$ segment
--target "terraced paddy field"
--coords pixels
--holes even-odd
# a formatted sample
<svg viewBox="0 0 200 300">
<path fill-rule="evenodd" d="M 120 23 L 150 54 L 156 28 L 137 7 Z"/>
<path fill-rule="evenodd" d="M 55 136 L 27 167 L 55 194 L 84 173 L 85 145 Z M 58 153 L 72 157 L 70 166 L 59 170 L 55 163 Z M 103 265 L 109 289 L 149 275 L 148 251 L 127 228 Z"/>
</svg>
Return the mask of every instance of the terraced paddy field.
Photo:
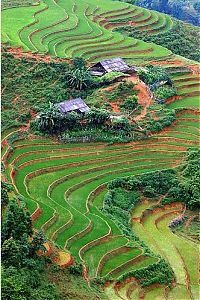
<svg viewBox="0 0 200 300">
<path fill-rule="evenodd" d="M 136 59 L 145 59 L 167 57 L 171 55 L 171 52 L 165 48 L 156 45 L 131 38 L 125 37 L 119 33 L 113 31 L 113 29 L 127 24 L 134 26 L 148 34 L 154 34 L 158 32 L 169 30 L 173 26 L 173 21 L 169 16 L 135 6 L 123 3 L 103 0 L 72 0 L 67 1 L 63 0 L 56 1 L 50 0 L 44 0 L 37 4 L 30 6 L 4 9 L 2 13 L 2 41 L 12 46 L 17 46 L 34 53 L 42 53 L 57 57 L 63 58 L 82 57 L 91 61 L 97 61 L 109 57 L 122 56 L 123 58 Z"/>
<path fill-rule="evenodd" d="M 170 99 L 168 102 L 169 107 L 174 109 L 188 107 L 199 108 L 200 90 L 200 79 L 199 74 L 194 74 L 190 73 L 188 74 L 178 75 L 174 75 L 173 78 L 174 83 L 178 93 L 178 101 L 174 101 L 174 99 Z"/>
<path fill-rule="evenodd" d="M 189 109 L 178 113 L 176 122 L 168 130 L 151 137 L 148 141 L 134 142 L 120 145 L 107 145 L 103 143 L 77 144 L 60 144 L 55 141 L 39 139 L 27 139 L 15 142 L 13 150 L 6 144 L 6 140 L 12 133 L 12 129 L 4 133 L 3 156 L 3 161 L 7 178 L 14 185 L 17 192 L 24 197 L 27 207 L 31 211 L 35 228 L 44 230 L 47 237 L 55 243 L 60 248 L 69 250 L 75 258 L 84 264 L 88 281 L 98 277 L 103 278 L 107 277 L 115 281 L 121 276 L 131 271 L 140 269 L 158 262 L 158 258 L 144 253 L 140 246 L 129 246 L 129 240 L 122 233 L 119 227 L 101 211 L 107 183 L 116 178 L 131 175 L 137 175 L 163 169 L 173 168 L 183 163 L 184 156 L 188 148 L 197 147 L 199 143 L 199 112 Z M 177 285 L 169 292 L 166 287 L 160 286 L 145 289 L 131 282 L 117 292 L 114 292 L 115 298 L 109 299 L 120 299 L 120 292 L 125 299 L 137 299 L 142 292 L 146 299 L 153 299 L 155 294 L 156 299 L 172 299 L 194 299 L 198 293 L 197 278 L 197 262 L 198 250 L 196 245 L 172 234 L 168 227 L 168 223 L 175 215 L 181 211 L 180 207 L 168 207 L 164 210 L 156 212 L 144 219 L 140 218 L 144 211 L 155 203 L 142 203 L 133 210 L 132 218 L 142 219 L 140 222 L 133 222 L 133 230 L 153 251 L 168 260 L 175 273 Z M 111 286 L 106 291 L 111 298 Z M 188 250 L 192 255 L 188 256 Z M 186 298 L 180 298 L 182 294 Z"/>
<path fill-rule="evenodd" d="M 146 242 L 155 253 L 157 252 L 168 260 L 173 268 L 175 273 L 177 282 L 177 286 L 173 290 L 169 292 L 168 297 L 170 299 L 198 299 L 198 246 L 194 243 L 180 238 L 171 232 L 168 225 L 172 218 L 177 215 L 180 211 L 180 207 L 177 206 L 173 207 L 165 207 L 165 209 L 158 209 L 154 211 L 145 217 L 141 217 L 144 215 L 145 209 L 145 206 L 141 212 L 136 214 L 140 221 L 133 219 L 133 230 Z M 150 203 L 147 208 L 151 207 Z M 187 254 L 189 250 L 190 255 Z M 134 210 L 133 215 L 134 217 Z"/>
<path fill-rule="evenodd" d="M 168 226 L 169 222 L 182 212 L 182 205 L 167 206 L 160 210 L 154 210 L 144 218 L 145 212 L 157 202 L 140 202 L 132 212 L 132 230 L 156 255 L 146 253 L 140 244 L 133 245 L 114 221 L 103 213 L 104 197 L 107 191 L 107 184 L 115 178 L 149 173 L 153 171 L 174 168 L 183 164 L 188 148 L 195 148 L 199 146 L 199 76 L 189 70 L 186 74 L 174 73 L 173 80 L 179 95 L 167 101 L 167 107 L 176 109 L 177 119 L 171 126 L 145 140 L 126 144 L 108 145 L 104 143 L 62 144 L 54 140 L 41 138 L 23 139 L 14 143 L 12 148 L 7 141 L 22 128 L 12 128 L 2 133 L 2 160 L 5 170 L 3 175 L 15 188 L 17 194 L 21 195 L 31 213 L 35 228 L 44 230 L 46 237 L 59 248 L 69 250 L 74 258 L 83 264 L 85 278 L 89 282 L 95 279 L 108 279 L 112 283 L 104 289 L 110 300 L 118 299 L 199 300 L 198 277 L 198 249 L 196 244 L 172 233 Z M 2 16 L 3 26 L 3 41 L 12 46 L 20 46 L 26 51 L 43 54 L 49 54 L 53 57 L 67 58 L 82 57 L 91 62 L 99 61 L 104 58 L 120 56 L 131 62 L 136 60 L 146 64 L 148 60 L 163 61 L 172 67 L 177 65 L 173 61 L 171 52 L 164 48 L 121 35 L 113 30 L 124 25 L 133 26 L 149 35 L 170 30 L 174 23 L 169 16 L 120 2 L 101 0 L 60 0 L 56 1 L 44 0 L 40 4 L 3 10 Z M 133 278 L 124 282 L 122 286 L 117 286 L 118 279 L 132 271 L 155 265 L 160 262 L 160 256 L 169 262 L 175 274 L 176 280 L 172 289 L 160 284 L 142 288 Z"/>
</svg>

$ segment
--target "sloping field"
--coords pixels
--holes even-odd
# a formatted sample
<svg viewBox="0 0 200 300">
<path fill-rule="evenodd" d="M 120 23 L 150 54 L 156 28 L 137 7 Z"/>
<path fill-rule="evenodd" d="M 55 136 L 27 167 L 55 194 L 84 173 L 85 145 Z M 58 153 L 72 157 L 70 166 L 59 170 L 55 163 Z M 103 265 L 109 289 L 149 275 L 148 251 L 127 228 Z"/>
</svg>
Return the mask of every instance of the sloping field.
<svg viewBox="0 0 200 300">
<path fill-rule="evenodd" d="M 143 58 L 147 59 L 166 57 L 172 53 L 165 48 L 152 44 L 126 37 L 112 30 L 125 22 L 129 22 L 141 30 L 147 32 L 147 34 L 170 29 L 172 21 L 168 16 L 154 12 L 150 12 L 144 9 L 131 5 L 120 2 L 93 0 L 61 0 L 57 1 L 49 0 L 43 0 L 38 5 L 8 9 L 3 10 L 2 15 L 2 40 L 13 46 L 20 46 L 35 53 L 47 53 L 53 56 L 64 58 L 68 58 L 81 56 L 91 61 L 96 61 L 108 57 L 121 56 L 124 58 Z"/>
<path fill-rule="evenodd" d="M 168 106 L 171 108 L 181 108 L 188 107 L 199 108 L 200 100 L 199 102 L 200 96 L 200 78 L 199 74 L 195 74 L 189 73 L 190 74 L 182 75 L 176 75 L 176 73 L 173 77 L 173 80 L 178 92 L 178 98 L 180 99 L 173 98 L 168 100 Z"/>
<path fill-rule="evenodd" d="M 172 267 L 175 273 L 177 285 L 168 295 L 169 299 L 196 299 L 196 290 L 198 287 L 198 246 L 194 243 L 179 237 L 172 233 L 168 226 L 171 220 L 177 216 L 181 211 L 180 207 L 177 205 L 173 207 L 167 206 L 163 209 L 155 209 L 144 217 L 146 208 L 144 206 L 139 215 L 136 207 L 136 214 L 139 220 L 133 219 L 133 230 L 139 235 L 154 252 L 159 254 L 167 259 Z M 154 298 L 145 297 L 149 300 Z M 149 202 L 148 208 L 152 206 Z M 133 210 L 133 215 L 135 214 Z"/>
<path fill-rule="evenodd" d="M 139 269 L 157 262 L 157 258 L 145 255 L 139 246 L 130 246 L 127 238 L 123 236 L 121 231 L 114 222 L 101 212 L 106 185 L 109 181 L 118 177 L 143 173 L 175 167 L 180 164 L 188 147 L 194 147 L 198 146 L 199 132 L 198 113 L 191 110 L 179 114 L 176 122 L 166 131 L 162 132 L 148 141 L 135 142 L 127 144 L 109 146 L 102 143 L 90 144 L 60 144 L 47 140 L 40 139 L 19 141 L 14 143 L 14 150 L 4 143 L 3 163 L 6 169 L 6 175 L 16 188 L 17 192 L 25 198 L 27 206 L 32 214 L 35 228 L 42 228 L 48 238 L 54 241 L 59 247 L 68 249 L 76 259 L 82 261 L 86 268 L 86 276 L 90 279 L 97 277 L 116 279 L 120 276 L 132 270 Z M 185 285 L 189 294 L 196 290 L 196 270 L 194 266 L 194 260 L 196 256 L 196 251 L 192 244 L 185 242 L 171 234 L 167 227 L 167 222 L 173 217 L 174 209 L 172 209 L 169 216 L 166 212 L 153 215 L 142 223 L 137 223 L 133 230 L 149 245 L 152 250 L 168 259 L 177 276 L 178 288 L 173 293 L 182 293 Z M 136 218 L 148 207 L 142 203 L 140 207 L 136 207 L 135 216 Z M 163 295 L 163 288 L 146 291 L 145 298 L 150 299 L 147 293 L 155 293 Z M 171 258 L 166 250 L 166 240 L 162 238 L 163 234 L 171 241 L 168 243 L 169 253 L 174 250 L 174 254 Z M 186 284 L 185 279 L 185 265 L 190 275 L 190 281 Z M 195 254 L 189 259 L 186 254 L 187 248 Z M 4 141 L 13 133 L 9 131 L 3 135 Z M 146 234 L 147 228 L 151 228 L 151 234 Z M 138 294 L 138 288 L 131 292 Z M 164 215 L 163 219 L 156 220 Z M 191 285 L 188 291 L 187 284 Z"/>
</svg>

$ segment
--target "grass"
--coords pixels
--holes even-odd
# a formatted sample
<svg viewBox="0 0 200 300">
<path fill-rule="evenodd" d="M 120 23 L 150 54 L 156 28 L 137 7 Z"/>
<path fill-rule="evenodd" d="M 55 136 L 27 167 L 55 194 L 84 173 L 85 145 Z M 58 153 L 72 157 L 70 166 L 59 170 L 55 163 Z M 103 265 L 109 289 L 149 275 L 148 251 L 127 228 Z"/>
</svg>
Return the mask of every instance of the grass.
<svg viewBox="0 0 200 300">
<path fill-rule="evenodd" d="M 150 201 L 152 202 L 145 203 L 141 203 L 137 205 L 136 206 L 131 214 L 132 218 L 136 218 L 141 216 L 144 210 L 145 210 L 155 204 L 157 203 L 154 201 Z"/>
<path fill-rule="evenodd" d="M 88 218 L 92 221 L 94 225 L 91 232 L 82 238 L 75 241 L 69 249 L 73 256 L 78 257 L 78 253 L 80 249 L 81 248 L 88 243 L 105 235 L 109 232 L 109 227 L 104 220 L 97 216 L 92 214 L 87 214 Z"/>
<path fill-rule="evenodd" d="M 148 233 L 153 239 L 156 243 L 158 247 L 157 252 L 158 253 L 167 258 L 174 271 L 176 276 L 177 282 L 181 284 L 185 284 L 185 272 L 183 263 L 181 258 L 175 247 L 175 246 L 171 241 L 169 238 L 164 235 L 155 227 L 155 223 L 154 223 L 156 219 L 165 214 L 162 212 L 157 214 L 149 216 L 145 221 L 144 224 L 145 229 L 149 232 Z M 174 218 L 172 214 L 171 219 Z"/>
<path fill-rule="evenodd" d="M 172 233 L 168 226 L 169 222 L 177 215 L 175 214 L 173 215 L 173 209 L 168 209 L 168 210 L 151 215 L 147 216 L 144 221 L 144 226 L 137 222 L 133 222 L 133 229 L 136 234 L 155 252 L 163 256 L 168 260 L 174 271 L 176 276 L 177 282 L 180 284 L 174 289 L 170 293 L 169 299 L 171 299 L 171 296 L 180 299 L 184 299 L 180 296 L 185 292 L 186 285 L 185 280 L 186 273 L 185 268 L 188 272 L 189 276 L 190 284 L 193 285 L 197 284 L 198 272 L 198 254 L 197 245 L 191 242 L 178 237 Z M 163 215 L 163 219 L 160 219 L 157 223 L 157 228 L 155 225 L 155 221 L 162 217 Z M 172 212 L 172 214 L 167 215 L 168 212 Z M 187 300 L 187 292 L 185 298 L 183 298 Z M 145 210 L 146 208 L 142 206 L 142 209 Z"/>
<path fill-rule="evenodd" d="M 168 297 L 169 300 L 175 299 L 179 299 L 190 300 L 191 298 L 187 289 L 186 286 L 182 285 L 178 285 L 170 291 Z"/>
<path fill-rule="evenodd" d="M 168 168 L 182 161 L 185 151 L 172 146 L 195 147 L 198 138 L 197 131 L 198 122 L 181 120 L 182 117 L 197 119 L 196 115 L 187 113 L 179 117 L 177 124 L 164 134 L 158 134 L 158 139 L 152 138 L 147 141 L 139 141 L 134 144 L 108 146 L 102 143 L 80 144 L 57 144 L 51 140 L 44 139 L 26 140 L 14 143 L 14 150 L 7 164 L 14 162 L 14 166 L 18 168 L 15 181 L 20 193 L 26 198 L 28 208 L 33 212 L 37 202 L 43 213 L 34 224 L 35 229 L 42 229 L 56 213 L 56 217 L 45 231 L 46 236 L 51 239 L 53 236 L 56 245 L 62 248 L 67 247 L 75 258 L 84 262 L 88 269 L 89 279 L 97 277 L 97 272 L 100 261 L 106 256 L 104 267 L 100 276 L 104 276 L 121 265 L 124 267 L 111 274 L 111 278 L 115 280 L 120 276 L 132 270 L 139 269 L 154 263 L 157 259 L 146 255 L 141 262 L 131 262 L 128 266 L 126 263 L 143 252 L 138 248 L 130 248 L 126 254 L 117 252 L 114 256 L 108 259 L 106 254 L 121 247 L 126 246 L 128 240 L 122 233 L 119 227 L 106 215 L 101 210 L 106 191 L 106 184 L 115 178 L 131 175 L 135 175 Z M 148 14 L 146 10 L 133 11 L 131 6 L 123 3 L 97 0 L 77 1 L 76 13 L 73 13 L 73 2 L 62 0 L 56 5 L 49 0 L 44 1 L 49 5 L 48 9 L 36 15 L 37 24 L 29 26 L 24 25 L 20 35 L 24 43 L 34 51 L 44 52 L 48 50 L 52 54 L 62 57 L 79 55 L 92 60 L 98 60 L 109 55 L 114 56 L 122 52 L 125 57 L 149 58 L 156 53 L 156 57 L 170 54 L 164 48 L 132 39 L 123 37 L 118 33 L 112 33 L 111 29 L 107 29 L 100 25 L 101 20 L 106 17 L 108 22 L 130 17 L 143 11 L 143 15 L 134 19 L 141 22 L 136 25 L 142 27 L 149 25 L 145 30 L 169 30 L 165 27 L 170 25 L 165 15 L 161 15 L 152 12 L 152 18 L 148 19 Z M 133 231 L 156 253 L 161 255 L 169 261 L 175 272 L 179 285 L 170 292 L 169 298 L 180 299 L 185 294 L 187 300 L 187 292 L 185 288 L 185 267 L 188 270 L 193 294 L 197 294 L 196 281 L 197 275 L 196 264 L 197 250 L 193 244 L 172 234 L 167 225 L 173 216 L 167 217 L 160 221 L 156 229 L 155 222 L 164 212 L 146 218 L 143 224 L 133 222 Z M 145 299 L 163 299 L 163 288 L 156 288 L 145 293 Z M 139 217 L 144 210 L 155 204 L 155 200 L 150 203 L 137 205 L 133 212 L 132 217 Z M 96 6 L 100 6 L 99 17 L 94 21 L 92 16 L 86 16 L 86 3 L 90 5 L 88 12 L 93 13 Z M 102 184 L 105 188 L 90 201 L 90 196 Z M 183 92 L 196 91 L 196 87 L 192 86 L 196 81 L 195 76 L 189 89 L 182 88 Z M 35 174 L 31 180 L 26 181 L 26 175 L 31 173 Z M 80 250 L 89 244 L 89 248 L 83 252 L 80 258 Z M 170 104 L 179 106 L 184 99 Z M 184 86 L 184 82 L 179 83 L 177 78 L 176 83 L 179 87 Z M 43 169 L 44 173 L 39 176 L 38 169 Z M 147 54 L 147 49 L 152 47 L 152 51 Z M 52 184 L 51 194 L 47 191 Z M 182 80 L 190 78 L 182 75 Z M 139 293 L 137 288 L 132 295 Z M 144 53 L 136 52 L 144 49 Z M 28 23 L 34 22 L 33 17 Z M 192 255 L 188 256 L 188 250 Z M 162 141 L 164 135 L 166 140 Z"/>
</svg>

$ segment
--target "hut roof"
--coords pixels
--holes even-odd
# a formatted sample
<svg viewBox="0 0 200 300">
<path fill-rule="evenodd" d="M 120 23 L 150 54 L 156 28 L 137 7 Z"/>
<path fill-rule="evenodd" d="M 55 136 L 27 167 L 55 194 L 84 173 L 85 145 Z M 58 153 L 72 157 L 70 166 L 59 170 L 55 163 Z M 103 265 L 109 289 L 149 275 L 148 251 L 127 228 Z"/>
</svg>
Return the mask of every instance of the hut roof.
<svg viewBox="0 0 200 300">
<path fill-rule="evenodd" d="M 114 58 L 110 59 L 104 60 L 100 62 L 104 69 L 108 72 L 112 72 L 119 71 L 117 72 L 121 71 L 121 72 L 130 70 L 130 68 L 125 62 L 122 58 Z"/>
<path fill-rule="evenodd" d="M 79 110 L 81 112 L 86 112 L 90 109 L 89 108 L 85 102 L 80 98 L 75 98 L 77 99 L 68 100 L 57 104 L 57 106 L 61 113 L 67 113 L 73 111 Z"/>
</svg>

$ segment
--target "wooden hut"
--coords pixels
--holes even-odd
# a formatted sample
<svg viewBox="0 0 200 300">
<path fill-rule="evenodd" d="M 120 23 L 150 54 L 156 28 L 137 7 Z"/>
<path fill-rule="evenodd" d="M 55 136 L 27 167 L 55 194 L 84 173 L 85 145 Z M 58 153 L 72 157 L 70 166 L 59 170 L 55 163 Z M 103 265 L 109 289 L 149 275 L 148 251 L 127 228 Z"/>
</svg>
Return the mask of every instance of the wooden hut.
<svg viewBox="0 0 200 300">
<path fill-rule="evenodd" d="M 121 58 L 117 57 L 119 58 L 113 58 L 105 60 L 102 61 L 97 63 L 90 68 L 90 73 L 95 76 L 101 76 L 107 73 L 114 72 L 131 73 L 135 73 L 136 71 L 136 69 L 134 67 L 127 65 L 125 61 Z"/>
<path fill-rule="evenodd" d="M 69 100 L 56 104 L 56 106 L 58 109 L 62 114 L 66 114 L 70 112 L 74 111 L 81 114 L 81 113 L 83 114 L 90 110 L 89 109 L 89 108 L 85 102 L 81 98 L 77 98 L 75 99 Z"/>
</svg>

